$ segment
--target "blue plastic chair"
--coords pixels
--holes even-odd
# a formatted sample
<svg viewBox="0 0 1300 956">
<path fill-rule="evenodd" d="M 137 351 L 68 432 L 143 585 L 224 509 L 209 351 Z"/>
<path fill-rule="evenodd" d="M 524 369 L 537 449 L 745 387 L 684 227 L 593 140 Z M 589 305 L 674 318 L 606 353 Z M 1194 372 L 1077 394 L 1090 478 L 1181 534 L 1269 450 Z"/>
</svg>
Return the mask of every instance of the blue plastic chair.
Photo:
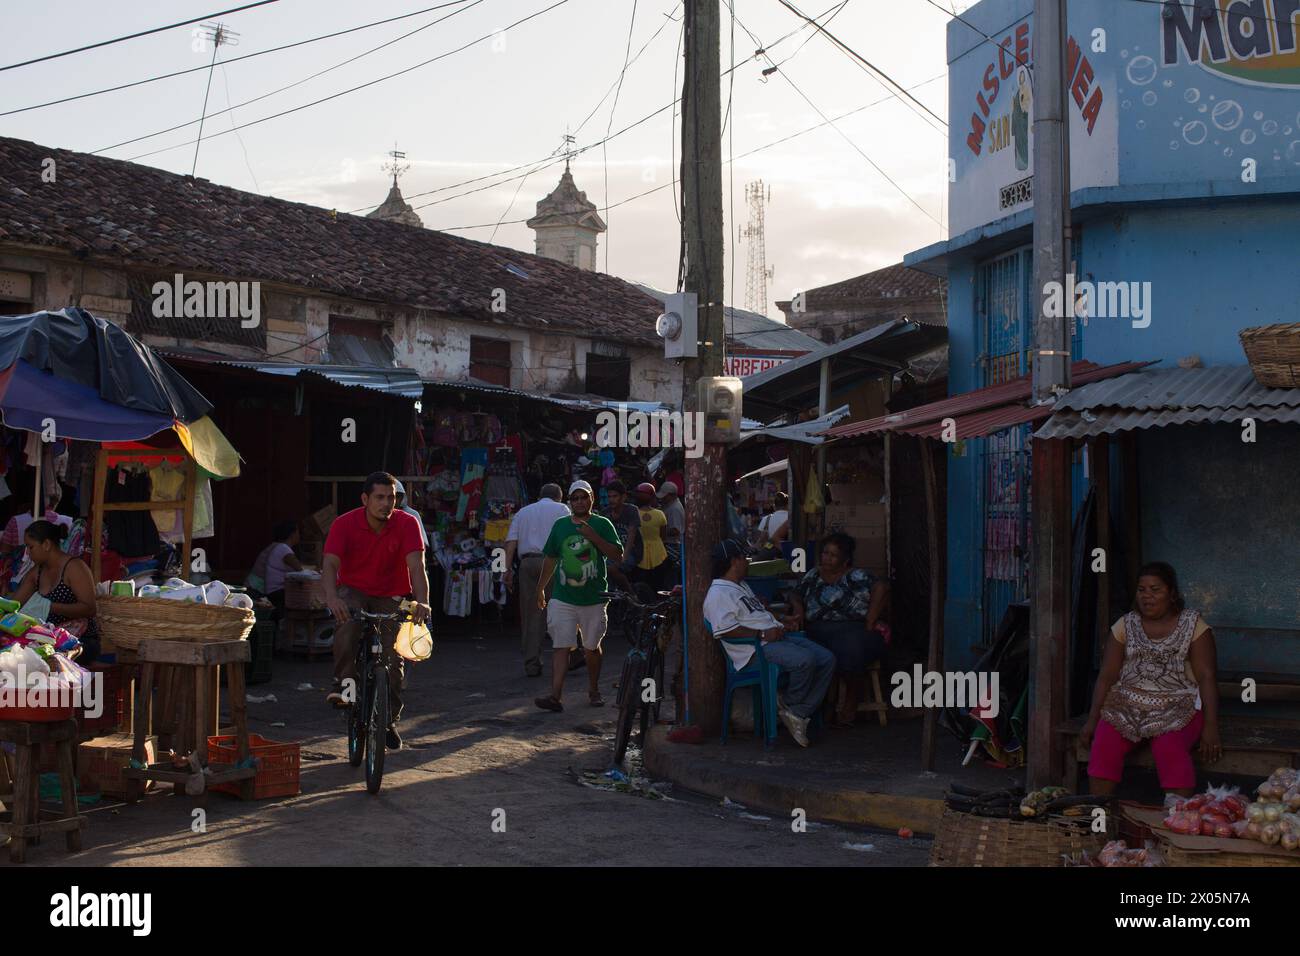
<svg viewBox="0 0 1300 956">
<path fill-rule="evenodd" d="M 721 744 L 726 745 L 733 695 L 737 689 L 751 688 L 753 694 L 755 735 L 764 737 L 766 747 L 771 747 L 777 735 L 777 691 L 780 674 L 778 666 L 768 663 L 763 652 L 762 643 L 758 638 L 719 639 L 719 648 L 723 655 L 726 672 L 722 721 Z M 754 648 L 754 654 L 744 668 L 736 669 L 723 644 L 747 645 Z M 706 628 L 711 638 L 713 634 L 711 626 L 705 621 Z"/>
</svg>

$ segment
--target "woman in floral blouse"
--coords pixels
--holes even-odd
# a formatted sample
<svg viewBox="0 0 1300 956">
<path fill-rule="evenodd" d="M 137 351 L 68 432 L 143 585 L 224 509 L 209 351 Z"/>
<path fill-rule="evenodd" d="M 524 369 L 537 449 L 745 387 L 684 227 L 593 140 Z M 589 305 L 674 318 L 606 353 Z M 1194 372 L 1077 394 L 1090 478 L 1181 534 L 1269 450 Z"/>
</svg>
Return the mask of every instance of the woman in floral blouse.
<svg viewBox="0 0 1300 956">
<path fill-rule="evenodd" d="M 888 626 L 880 619 L 889 596 L 889 584 L 864 569 L 852 567 L 854 540 L 846 534 L 834 533 L 822 540 L 818 566 L 807 573 L 791 595 L 794 622 L 810 639 L 834 652 L 841 689 L 835 725 L 851 726 L 865 689 L 866 667 L 881 657 L 890 639 Z"/>
</svg>

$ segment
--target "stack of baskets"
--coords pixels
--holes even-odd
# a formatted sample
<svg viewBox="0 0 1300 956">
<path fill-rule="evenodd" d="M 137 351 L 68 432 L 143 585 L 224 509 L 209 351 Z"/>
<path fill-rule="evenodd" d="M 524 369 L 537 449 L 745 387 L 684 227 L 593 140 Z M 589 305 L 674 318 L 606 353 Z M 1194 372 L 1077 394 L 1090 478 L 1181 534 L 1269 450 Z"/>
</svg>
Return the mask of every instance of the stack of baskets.
<svg viewBox="0 0 1300 956">
<path fill-rule="evenodd" d="M 242 640 L 246 639 L 255 622 L 254 611 L 247 609 L 149 597 L 130 597 L 119 595 L 102 595 L 96 597 L 96 615 L 104 641 L 119 650 L 135 651 L 143 640 L 156 639 L 195 642 L 214 642 Z"/>
<path fill-rule="evenodd" d="M 1076 816 L 1067 816 L 1050 808 L 1043 814 L 1028 819 L 1019 815 L 1019 801 L 1023 793 L 1018 791 L 999 791 L 986 794 L 970 792 L 949 794 L 931 852 L 930 865 L 949 867 L 1059 867 L 1087 852 L 1095 856 L 1111 837 L 1108 832 L 1094 833 L 1089 805 L 1084 802 L 1086 798 L 1072 797 L 1062 801 L 1085 811 Z M 998 806 L 1002 793 L 1007 795 L 1007 807 Z M 1108 830 L 1114 829 L 1108 815 Z"/>
<path fill-rule="evenodd" d="M 1300 323 L 1289 323 L 1244 329 L 1239 334 L 1240 341 L 1256 379 L 1262 386 L 1274 388 L 1300 388 Z"/>
</svg>

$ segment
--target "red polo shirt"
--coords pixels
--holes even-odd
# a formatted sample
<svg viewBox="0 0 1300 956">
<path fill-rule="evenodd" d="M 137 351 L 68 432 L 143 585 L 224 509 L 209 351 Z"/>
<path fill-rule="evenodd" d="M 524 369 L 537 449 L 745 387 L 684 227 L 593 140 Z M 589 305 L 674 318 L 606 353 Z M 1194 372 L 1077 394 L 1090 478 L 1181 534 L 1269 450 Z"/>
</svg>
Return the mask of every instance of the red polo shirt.
<svg viewBox="0 0 1300 956">
<path fill-rule="evenodd" d="M 412 552 L 422 552 L 424 548 L 416 518 L 395 508 L 380 534 L 371 530 L 364 508 L 357 508 L 340 516 L 331 524 L 324 547 L 324 553 L 336 555 L 341 563 L 336 582 L 373 597 L 399 597 L 411 593 L 412 588 L 405 557 Z"/>
</svg>

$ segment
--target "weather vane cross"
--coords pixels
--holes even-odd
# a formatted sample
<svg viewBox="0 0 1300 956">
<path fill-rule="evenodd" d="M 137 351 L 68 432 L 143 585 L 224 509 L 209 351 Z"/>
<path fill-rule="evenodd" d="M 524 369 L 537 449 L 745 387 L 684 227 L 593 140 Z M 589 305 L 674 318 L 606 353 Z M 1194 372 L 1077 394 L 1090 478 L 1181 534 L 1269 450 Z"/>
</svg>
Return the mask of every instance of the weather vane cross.
<svg viewBox="0 0 1300 956">
<path fill-rule="evenodd" d="M 395 148 L 387 153 L 391 160 L 390 162 L 384 164 L 381 168 L 383 171 L 391 173 L 393 177 L 393 186 L 396 187 L 399 176 L 410 168 L 410 164 L 400 162 L 406 158 L 406 152 L 397 150 L 395 143 Z"/>
</svg>

